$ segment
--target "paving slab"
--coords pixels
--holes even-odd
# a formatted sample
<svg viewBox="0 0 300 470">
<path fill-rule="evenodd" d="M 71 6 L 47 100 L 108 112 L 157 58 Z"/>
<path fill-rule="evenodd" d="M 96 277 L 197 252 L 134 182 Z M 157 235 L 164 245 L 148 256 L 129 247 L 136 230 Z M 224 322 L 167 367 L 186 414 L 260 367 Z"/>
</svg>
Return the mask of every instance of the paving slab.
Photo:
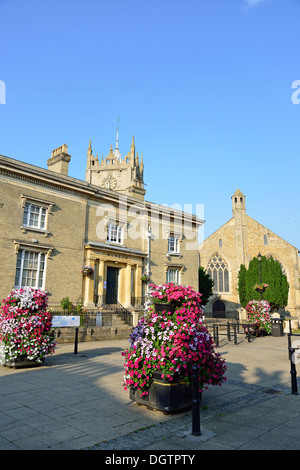
<svg viewBox="0 0 300 470">
<path fill-rule="evenodd" d="M 121 352 L 128 347 L 128 340 L 110 340 L 78 343 L 78 353 L 74 355 L 74 344 L 58 344 L 54 355 L 47 357 L 44 365 L 36 368 L 13 369 L 0 366 L 0 449 L 64 450 L 140 451 L 150 452 L 167 450 L 171 452 L 207 450 L 290 449 L 300 449 L 300 396 L 291 394 L 291 380 L 287 335 L 280 337 L 269 336 L 256 339 L 250 343 L 241 339 L 238 345 L 222 340 L 218 351 L 226 361 L 228 381 L 220 387 L 210 387 L 203 394 L 200 416 L 202 436 L 192 436 L 192 411 L 188 410 L 173 414 L 166 414 L 139 406 L 129 398 L 129 393 L 123 390 L 123 359 Z"/>
</svg>

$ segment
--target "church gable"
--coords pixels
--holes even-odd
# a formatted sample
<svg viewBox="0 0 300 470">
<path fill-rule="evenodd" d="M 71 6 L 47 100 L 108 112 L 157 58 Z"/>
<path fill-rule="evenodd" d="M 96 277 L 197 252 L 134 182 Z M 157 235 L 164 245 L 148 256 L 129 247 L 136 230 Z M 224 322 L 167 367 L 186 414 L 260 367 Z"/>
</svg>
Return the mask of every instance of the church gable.
<svg viewBox="0 0 300 470">
<path fill-rule="evenodd" d="M 270 230 L 263 225 L 247 215 L 247 230 L 248 236 L 249 254 L 251 257 L 257 256 L 257 246 L 262 246 L 261 254 L 276 253 L 280 257 L 284 259 L 287 257 L 293 259 L 294 257 L 294 262 L 298 263 L 298 251 L 296 247 L 287 242 L 287 241 Z"/>
</svg>

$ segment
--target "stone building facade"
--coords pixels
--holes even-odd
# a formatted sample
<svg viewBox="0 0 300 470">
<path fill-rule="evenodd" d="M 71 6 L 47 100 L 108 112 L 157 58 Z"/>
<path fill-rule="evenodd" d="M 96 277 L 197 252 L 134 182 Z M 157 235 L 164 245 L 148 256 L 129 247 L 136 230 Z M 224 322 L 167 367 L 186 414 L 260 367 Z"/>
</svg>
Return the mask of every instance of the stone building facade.
<svg viewBox="0 0 300 470">
<path fill-rule="evenodd" d="M 100 160 L 93 155 L 91 143 L 88 148 L 85 181 L 68 176 L 68 169 L 71 158 L 66 144 L 54 150 L 47 162 L 48 170 L 4 156 L 0 156 L 0 264 L 0 294 L 3 299 L 14 289 L 29 286 L 46 290 L 49 295 L 50 308 L 59 308 L 61 298 L 66 297 L 75 302 L 81 298 L 85 306 L 92 308 L 98 305 L 120 303 L 128 309 L 141 302 L 148 284 L 140 278 L 146 272 L 151 282 L 160 283 L 171 281 L 198 287 L 198 228 L 204 222 L 194 215 L 146 201 L 143 175 L 144 171 L 143 159 L 138 157 L 133 139 L 130 151 L 124 159 L 120 155 L 117 138 L 116 149 Z M 81 268 L 86 265 L 92 267 L 92 274 L 84 275 Z"/>
<path fill-rule="evenodd" d="M 206 269 L 208 273 L 214 280 L 214 292 L 204 310 L 208 316 L 219 317 L 240 317 L 246 315 L 239 302 L 238 289 L 238 274 L 241 263 L 247 267 L 252 258 L 256 257 L 259 253 L 264 256 L 271 256 L 280 262 L 283 271 L 287 276 L 290 287 L 289 291 L 288 304 L 284 311 L 292 316 L 300 318 L 299 260 L 299 250 L 246 214 L 245 195 L 238 189 L 232 197 L 232 209 L 233 217 L 199 245 L 200 265 Z"/>
</svg>

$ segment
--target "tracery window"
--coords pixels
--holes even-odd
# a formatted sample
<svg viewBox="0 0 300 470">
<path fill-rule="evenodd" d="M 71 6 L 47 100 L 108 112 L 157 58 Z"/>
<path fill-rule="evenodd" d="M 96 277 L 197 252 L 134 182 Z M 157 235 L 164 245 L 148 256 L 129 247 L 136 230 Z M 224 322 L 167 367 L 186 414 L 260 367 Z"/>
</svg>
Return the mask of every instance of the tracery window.
<svg viewBox="0 0 300 470">
<path fill-rule="evenodd" d="M 220 292 L 229 292 L 229 271 L 227 263 L 223 259 L 219 254 L 215 254 L 210 260 L 207 268 L 207 272 L 212 279 L 213 279 L 214 283 L 213 289 L 215 293 Z"/>
</svg>

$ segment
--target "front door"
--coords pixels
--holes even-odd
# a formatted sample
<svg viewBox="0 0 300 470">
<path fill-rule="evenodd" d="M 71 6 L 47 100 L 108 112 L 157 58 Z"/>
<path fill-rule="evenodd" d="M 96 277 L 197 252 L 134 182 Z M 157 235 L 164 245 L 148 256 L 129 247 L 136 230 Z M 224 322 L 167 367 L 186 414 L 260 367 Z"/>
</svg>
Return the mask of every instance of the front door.
<svg viewBox="0 0 300 470">
<path fill-rule="evenodd" d="M 106 298 L 106 304 L 116 304 L 118 300 L 118 279 L 119 269 L 117 268 L 111 267 L 107 267 L 107 277 Z"/>
</svg>

